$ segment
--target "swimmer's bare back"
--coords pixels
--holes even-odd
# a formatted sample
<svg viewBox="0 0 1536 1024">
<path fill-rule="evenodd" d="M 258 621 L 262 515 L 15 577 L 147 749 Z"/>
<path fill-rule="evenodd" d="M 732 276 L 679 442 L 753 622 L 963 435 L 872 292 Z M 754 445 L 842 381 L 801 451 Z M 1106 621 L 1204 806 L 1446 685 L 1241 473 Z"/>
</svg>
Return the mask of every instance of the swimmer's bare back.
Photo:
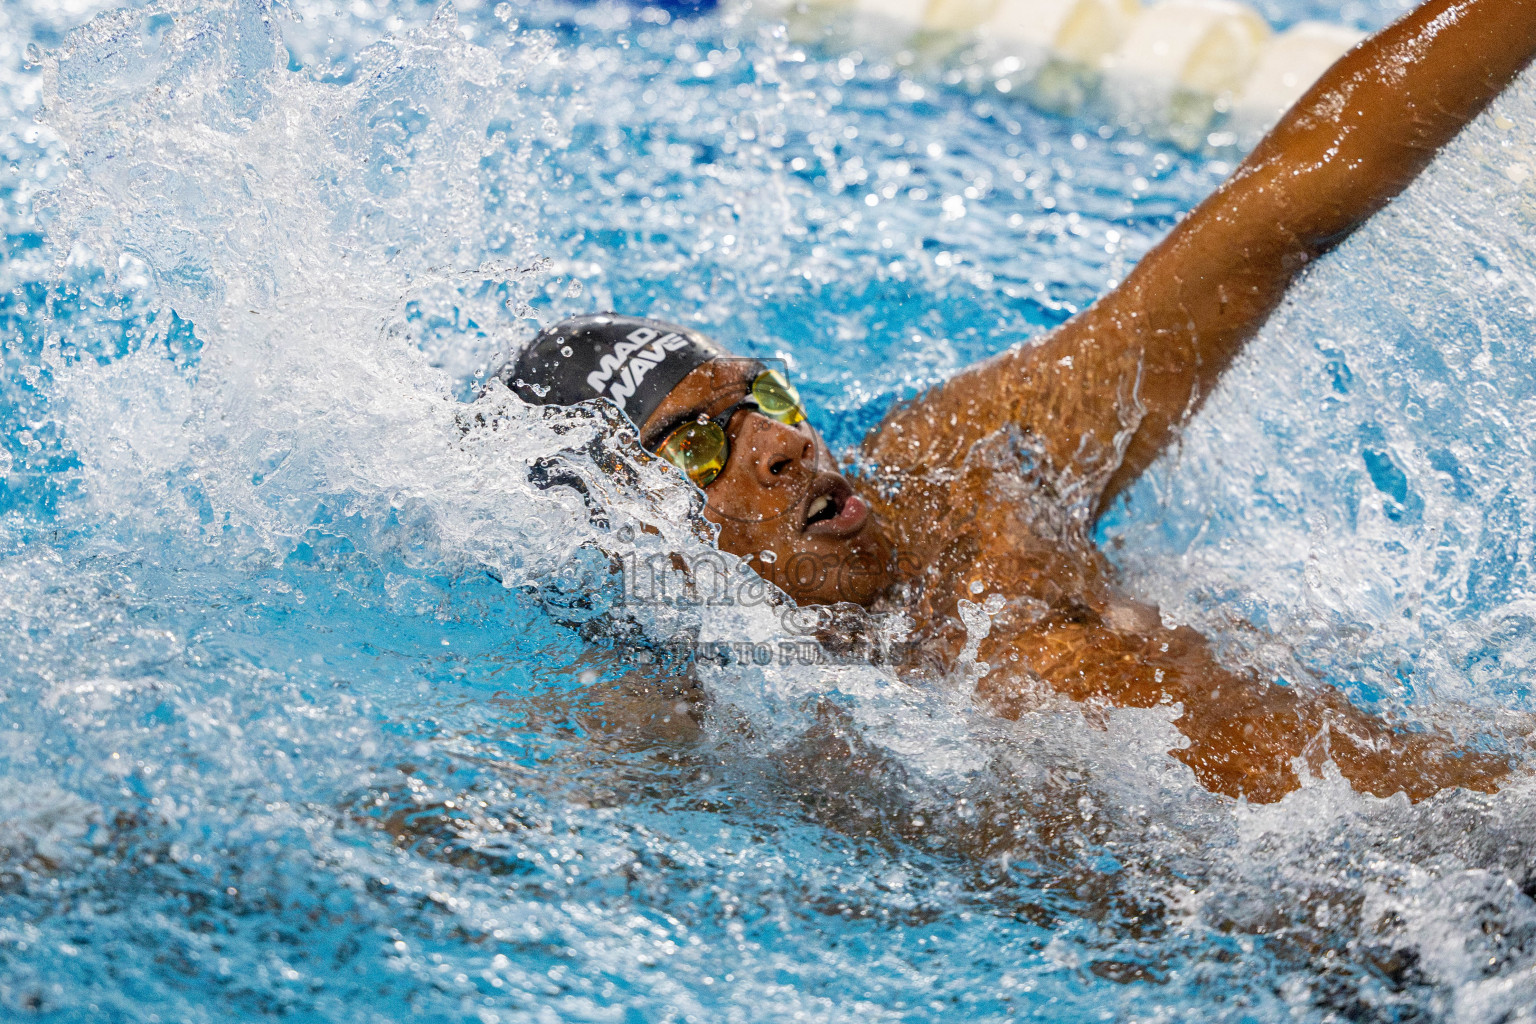
<svg viewBox="0 0 1536 1024">
<path fill-rule="evenodd" d="M 1452 785 L 1492 792 L 1509 767 L 1503 759 L 1459 750 L 1440 733 L 1403 733 L 1356 709 L 1331 688 L 1277 686 L 1218 665 L 1203 637 L 1188 628 L 1168 629 L 1153 610 L 1125 598 L 1089 537 L 1097 514 L 1158 456 L 1278 303 L 1295 275 L 1397 195 L 1448 141 L 1520 72 L 1536 53 L 1536 0 L 1433 0 L 1347 54 L 1310 90 L 1226 181 L 1143 259 L 1122 285 L 1039 342 L 1015 347 L 960 374 L 892 412 L 864 444 L 864 455 L 895 492 L 870 498 L 908 562 L 924 566 L 917 617 L 919 632 L 954 661 L 964 647 L 959 602 L 979 599 L 972 586 L 1008 599 L 976 655 L 991 667 L 978 690 L 1002 715 L 1016 717 L 1036 700 L 1042 683 L 1073 698 L 1136 707 L 1182 703 L 1176 725 L 1191 745 L 1174 753 L 1213 791 L 1260 801 L 1275 801 L 1300 785 L 1293 765 L 1331 759 L 1356 789 L 1385 797 L 1400 790 L 1416 801 Z"/>
</svg>

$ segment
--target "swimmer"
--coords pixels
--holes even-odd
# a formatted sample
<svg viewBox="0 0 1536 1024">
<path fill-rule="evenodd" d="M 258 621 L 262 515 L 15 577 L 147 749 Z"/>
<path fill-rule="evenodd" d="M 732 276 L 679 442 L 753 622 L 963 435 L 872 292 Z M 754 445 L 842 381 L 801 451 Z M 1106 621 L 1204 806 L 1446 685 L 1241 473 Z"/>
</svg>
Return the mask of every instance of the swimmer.
<svg viewBox="0 0 1536 1024">
<path fill-rule="evenodd" d="M 1443 146 L 1521 71 L 1536 53 L 1536 0 L 1432 0 L 1350 52 L 1322 77 L 1220 187 L 1141 260 L 1122 285 L 1040 340 L 1014 346 L 892 410 L 863 443 L 854 480 L 842 474 L 785 375 L 764 362 L 740 358 L 689 328 L 612 314 L 574 318 L 548 329 L 498 375 L 514 392 L 535 405 L 611 400 L 639 427 L 639 442 L 702 488 L 721 549 L 742 556 L 773 552 L 749 563 L 801 604 L 855 603 L 909 615 L 919 642 L 910 670 L 956 667 L 966 642 L 962 602 L 989 598 L 996 613 L 975 657 L 990 666 L 976 696 L 1007 719 L 1036 707 L 1043 687 L 1077 700 L 1124 707 L 1183 706 L 1175 725 L 1189 745 L 1173 752 L 1210 791 L 1255 802 L 1277 802 L 1329 759 L 1356 790 L 1382 797 L 1401 792 L 1417 802 L 1451 786 L 1493 792 L 1511 766 L 1494 754 L 1462 750 L 1440 732 L 1399 729 L 1356 708 L 1329 686 L 1283 686 L 1219 664 L 1206 638 L 1125 594 L 1090 537 L 1096 517 L 1165 449 L 1281 299 L 1294 276 L 1401 192 Z"/>
</svg>

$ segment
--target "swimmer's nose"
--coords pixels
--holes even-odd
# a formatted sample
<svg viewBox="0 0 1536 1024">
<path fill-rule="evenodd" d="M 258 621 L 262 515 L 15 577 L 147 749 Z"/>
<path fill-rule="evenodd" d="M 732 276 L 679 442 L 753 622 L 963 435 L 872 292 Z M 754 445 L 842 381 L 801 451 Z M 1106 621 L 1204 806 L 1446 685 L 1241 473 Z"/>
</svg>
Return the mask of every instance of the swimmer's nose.
<svg viewBox="0 0 1536 1024">
<path fill-rule="evenodd" d="M 762 486 L 769 487 L 814 469 L 814 446 L 804 432 L 765 417 L 753 416 L 754 422 L 741 432 L 749 434 L 748 447 L 755 477 Z"/>
</svg>

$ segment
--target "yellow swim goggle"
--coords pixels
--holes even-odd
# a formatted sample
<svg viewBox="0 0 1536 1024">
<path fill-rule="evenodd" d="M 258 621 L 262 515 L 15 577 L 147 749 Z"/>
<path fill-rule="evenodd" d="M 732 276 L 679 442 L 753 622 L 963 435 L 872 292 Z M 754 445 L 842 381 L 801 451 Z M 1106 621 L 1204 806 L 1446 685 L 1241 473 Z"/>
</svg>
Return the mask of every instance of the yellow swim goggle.
<svg viewBox="0 0 1536 1024">
<path fill-rule="evenodd" d="M 723 470 L 730 456 L 728 429 L 732 417 L 741 409 L 750 409 L 781 423 L 793 425 L 806 421 L 806 417 L 801 398 L 792 384 L 776 369 L 765 369 L 753 379 L 746 397 L 714 417 L 701 416 L 674 429 L 652 450 L 681 470 L 700 488 L 708 487 Z"/>
</svg>

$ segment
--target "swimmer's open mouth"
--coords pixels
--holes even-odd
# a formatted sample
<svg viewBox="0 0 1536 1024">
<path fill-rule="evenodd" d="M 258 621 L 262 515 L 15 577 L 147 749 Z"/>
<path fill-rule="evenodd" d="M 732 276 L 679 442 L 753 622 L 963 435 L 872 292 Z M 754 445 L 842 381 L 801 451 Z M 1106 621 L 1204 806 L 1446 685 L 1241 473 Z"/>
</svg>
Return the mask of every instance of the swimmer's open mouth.
<svg viewBox="0 0 1536 1024">
<path fill-rule="evenodd" d="M 866 503 L 854 493 L 846 481 L 839 474 L 827 473 L 821 475 L 813 482 L 806 504 L 803 532 L 843 537 L 852 536 L 862 528 L 870 512 Z"/>
<path fill-rule="evenodd" d="M 806 521 L 807 526 L 815 523 L 832 519 L 841 511 L 842 501 L 838 495 L 832 494 L 824 494 L 816 497 L 811 501 Z"/>
</svg>

